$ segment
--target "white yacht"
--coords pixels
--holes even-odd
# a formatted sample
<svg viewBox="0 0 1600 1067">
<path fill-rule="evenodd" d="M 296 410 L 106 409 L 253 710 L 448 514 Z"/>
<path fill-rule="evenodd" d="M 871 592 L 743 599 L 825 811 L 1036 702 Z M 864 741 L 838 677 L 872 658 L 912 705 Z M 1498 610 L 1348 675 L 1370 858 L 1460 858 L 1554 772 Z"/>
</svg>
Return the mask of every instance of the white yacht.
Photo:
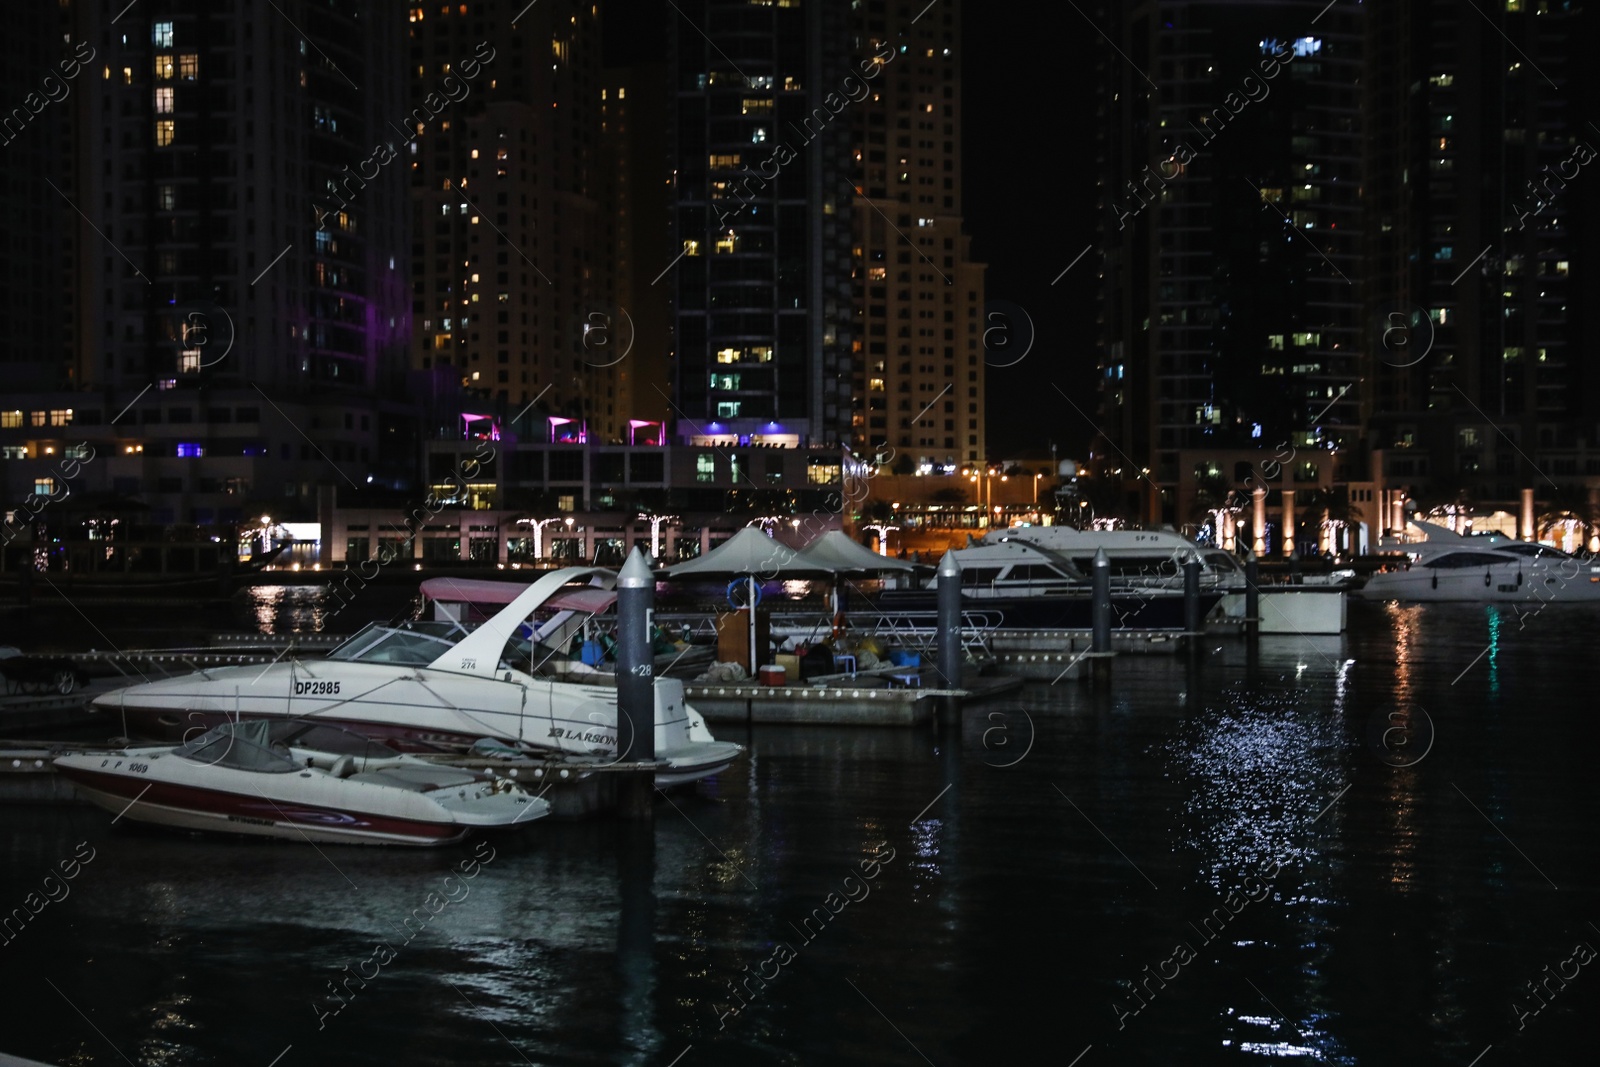
<svg viewBox="0 0 1600 1067">
<path fill-rule="evenodd" d="M 1020 526 L 990 530 L 980 540 L 952 553 L 962 569 L 962 594 L 972 610 L 981 611 L 1000 629 L 1082 629 L 1092 626 L 1091 576 L 1097 551 L 1104 550 L 1110 564 L 1114 628 L 1179 629 L 1185 622 L 1183 562 L 1192 553 L 1199 559 L 1202 615 L 1210 612 L 1231 586 L 1243 585 L 1244 575 L 1236 559 L 1222 550 L 1204 548 L 1170 530 L 1081 531 L 1067 527 Z M 922 590 L 885 590 L 876 600 L 883 610 L 909 611 L 936 608 L 936 578 Z"/>
<path fill-rule="evenodd" d="M 565 651 L 541 642 L 534 618 L 571 583 L 586 581 L 610 588 L 617 573 L 603 568 L 566 568 L 546 573 L 474 630 L 451 622 L 366 627 L 320 660 L 291 660 L 268 665 L 215 668 L 127 687 L 96 696 L 91 707 L 122 723 L 123 734 L 186 741 L 224 722 L 268 718 L 308 718 L 344 726 L 400 748 L 464 748 L 486 738 L 528 750 L 599 758 L 627 758 L 629 738 L 619 737 L 616 688 L 602 684 L 580 684 L 540 674 L 540 665 Z M 712 775 L 729 766 L 744 749 L 740 745 L 714 740 L 701 716 L 686 701 L 681 680 L 655 678 L 655 756 L 669 765 L 656 776 L 657 785 L 679 784 Z"/>
<path fill-rule="evenodd" d="M 1513 602 L 1600 602 L 1600 562 L 1570 554 L 1544 544 L 1515 540 L 1499 535 L 1462 535 L 1432 523 L 1412 522 L 1427 534 L 1424 541 L 1386 545 L 1389 550 L 1403 552 L 1407 560 L 1396 568 L 1372 574 L 1360 592 L 1363 598 L 1412 601 L 1508 603 Z"/>
</svg>

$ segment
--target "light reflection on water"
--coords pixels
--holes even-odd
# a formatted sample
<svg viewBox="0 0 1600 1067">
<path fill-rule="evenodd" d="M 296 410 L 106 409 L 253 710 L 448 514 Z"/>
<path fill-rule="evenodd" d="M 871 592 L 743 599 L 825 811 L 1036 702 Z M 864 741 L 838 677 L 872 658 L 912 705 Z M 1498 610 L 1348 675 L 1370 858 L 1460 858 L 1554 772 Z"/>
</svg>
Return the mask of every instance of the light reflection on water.
<svg viewBox="0 0 1600 1067">
<path fill-rule="evenodd" d="M 1093 1049 L 1081 1063 L 1220 1065 L 1295 1056 L 1342 1064 L 1467 1063 L 1491 1042 L 1494 1065 L 1571 1062 L 1593 992 L 1576 985 L 1519 1035 L 1507 1006 L 1523 982 L 1568 950 L 1600 907 L 1600 882 L 1588 843 L 1600 811 L 1588 763 L 1600 737 L 1585 675 L 1549 666 L 1588 662 L 1600 612 L 1545 613 L 1524 632 L 1502 631 L 1495 697 L 1484 665 L 1451 684 L 1490 638 L 1483 610 L 1367 606 L 1351 612 L 1355 633 L 1334 641 L 1264 640 L 1257 656 L 1226 640 L 1193 666 L 1182 656 L 1118 657 L 1111 691 L 1066 683 L 968 711 L 960 731 L 713 726 L 716 735 L 750 745 L 750 757 L 718 780 L 659 805 L 653 833 L 605 822 L 541 823 L 505 840 L 464 901 L 448 906 L 321 1030 L 311 1000 L 394 929 L 471 849 L 427 853 L 191 839 L 130 829 L 97 810 L 0 808 L 0 911 L 17 906 L 76 841 L 92 840 L 100 856 L 4 949 L 15 974 L 47 977 L 91 1017 L 104 1040 L 42 980 L 10 993 L 6 1051 L 56 1063 L 158 1062 L 175 1066 L 268 1062 L 291 1043 L 284 1063 L 666 1063 L 693 1044 L 682 1063 L 1034 1063 L 1038 1048 Z M 897 850 L 867 898 L 842 909 L 757 998 L 720 1028 L 732 984 L 767 955 L 881 841 Z M 1427 708 L 1439 730 L 1433 753 L 1410 767 L 1387 766 L 1367 745 L 1371 714 L 1395 706 Z M 1182 939 L 1198 954 L 1120 1031 L 1111 1004 Z M 1284 861 L 1270 895 L 1245 907 L 1209 942 L 1193 929 L 1265 859 Z M 987 711 L 1023 709 L 998 753 Z M 1026 722 L 1035 732 L 1027 759 L 1002 768 L 1022 746 Z M 1562 886 L 1552 892 L 1519 849 Z"/>
</svg>

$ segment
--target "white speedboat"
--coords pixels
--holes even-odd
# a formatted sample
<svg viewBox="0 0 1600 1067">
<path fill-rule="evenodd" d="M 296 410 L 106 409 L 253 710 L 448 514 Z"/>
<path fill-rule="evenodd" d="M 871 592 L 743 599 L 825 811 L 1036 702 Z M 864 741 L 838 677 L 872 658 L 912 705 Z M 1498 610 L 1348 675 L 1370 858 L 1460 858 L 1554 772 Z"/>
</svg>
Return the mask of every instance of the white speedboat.
<svg viewBox="0 0 1600 1067">
<path fill-rule="evenodd" d="M 1426 540 L 1385 546 L 1391 551 L 1404 552 L 1406 560 L 1395 568 L 1374 573 L 1360 591 L 1365 599 L 1417 601 L 1493 603 L 1523 602 L 1558 603 L 1600 601 L 1600 566 L 1594 560 L 1581 558 L 1544 544 L 1515 540 L 1499 535 L 1461 535 L 1435 524 L 1412 522 L 1426 533 Z"/>
<path fill-rule="evenodd" d="M 325 723 L 291 719 L 224 724 L 180 746 L 149 746 L 59 756 L 53 764 L 87 801 L 130 820 L 188 830 L 203 830 L 313 842 L 435 846 L 455 843 L 474 831 L 511 828 L 548 815 L 549 802 L 529 795 L 512 779 L 429 763 L 419 757 L 402 754 L 374 740 Z"/>
<path fill-rule="evenodd" d="M 91 707 L 123 722 L 123 734 L 175 740 L 190 738 L 223 722 L 267 718 L 315 718 L 382 739 L 399 748 L 467 747 L 485 738 L 534 752 L 554 752 L 605 761 L 629 758 L 630 738 L 619 735 L 615 685 L 582 684 L 537 674 L 543 663 L 564 654 L 564 649 L 543 644 L 533 620 L 570 582 L 589 581 L 614 586 L 617 573 L 601 568 L 567 568 L 546 573 L 470 633 L 456 622 L 366 627 L 320 660 L 209 669 L 114 690 L 96 697 Z M 655 678 L 655 758 L 667 764 L 655 777 L 660 787 L 690 782 L 725 770 L 743 751 L 742 745 L 714 740 L 700 715 L 686 703 L 681 680 Z"/>
</svg>

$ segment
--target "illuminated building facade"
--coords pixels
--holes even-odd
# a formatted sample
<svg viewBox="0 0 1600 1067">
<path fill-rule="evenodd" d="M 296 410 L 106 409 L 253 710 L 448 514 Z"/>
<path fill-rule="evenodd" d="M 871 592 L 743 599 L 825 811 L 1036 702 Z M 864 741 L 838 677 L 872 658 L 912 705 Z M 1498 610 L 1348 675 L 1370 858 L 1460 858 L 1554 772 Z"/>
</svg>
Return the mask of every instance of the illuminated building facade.
<svg viewBox="0 0 1600 1067">
<path fill-rule="evenodd" d="M 856 138 L 856 182 L 854 266 L 856 293 L 853 435 L 859 446 L 888 447 L 923 472 L 949 472 L 985 459 L 985 367 L 982 340 L 983 266 L 971 261 L 961 213 L 961 58 L 959 50 L 960 2 L 943 3 L 931 8 L 898 0 L 877 0 L 859 5 L 857 55 L 879 66 L 850 113 Z"/>
<path fill-rule="evenodd" d="M 853 301 L 851 270 L 853 177 L 851 117 L 825 102 L 852 72 L 851 9 L 847 4 L 793 0 L 691 0 L 670 23 L 671 155 L 676 162 L 670 206 L 677 259 L 660 282 L 674 287 L 675 403 L 679 439 L 817 445 L 841 442 L 849 435 Z"/>
</svg>

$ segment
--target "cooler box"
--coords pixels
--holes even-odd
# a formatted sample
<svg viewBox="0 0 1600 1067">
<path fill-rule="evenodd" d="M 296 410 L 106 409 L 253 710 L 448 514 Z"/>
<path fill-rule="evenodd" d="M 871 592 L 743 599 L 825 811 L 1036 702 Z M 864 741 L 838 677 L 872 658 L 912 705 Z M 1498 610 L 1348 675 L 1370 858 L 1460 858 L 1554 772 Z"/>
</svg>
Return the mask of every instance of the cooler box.
<svg viewBox="0 0 1600 1067">
<path fill-rule="evenodd" d="M 889 655 L 889 659 L 892 665 L 899 667 L 920 667 L 921 658 L 919 653 L 906 650 L 894 650 Z"/>
<path fill-rule="evenodd" d="M 781 686 L 786 684 L 787 673 L 785 667 L 778 665 L 762 665 L 759 669 L 759 679 L 762 684 L 768 686 Z"/>
</svg>

